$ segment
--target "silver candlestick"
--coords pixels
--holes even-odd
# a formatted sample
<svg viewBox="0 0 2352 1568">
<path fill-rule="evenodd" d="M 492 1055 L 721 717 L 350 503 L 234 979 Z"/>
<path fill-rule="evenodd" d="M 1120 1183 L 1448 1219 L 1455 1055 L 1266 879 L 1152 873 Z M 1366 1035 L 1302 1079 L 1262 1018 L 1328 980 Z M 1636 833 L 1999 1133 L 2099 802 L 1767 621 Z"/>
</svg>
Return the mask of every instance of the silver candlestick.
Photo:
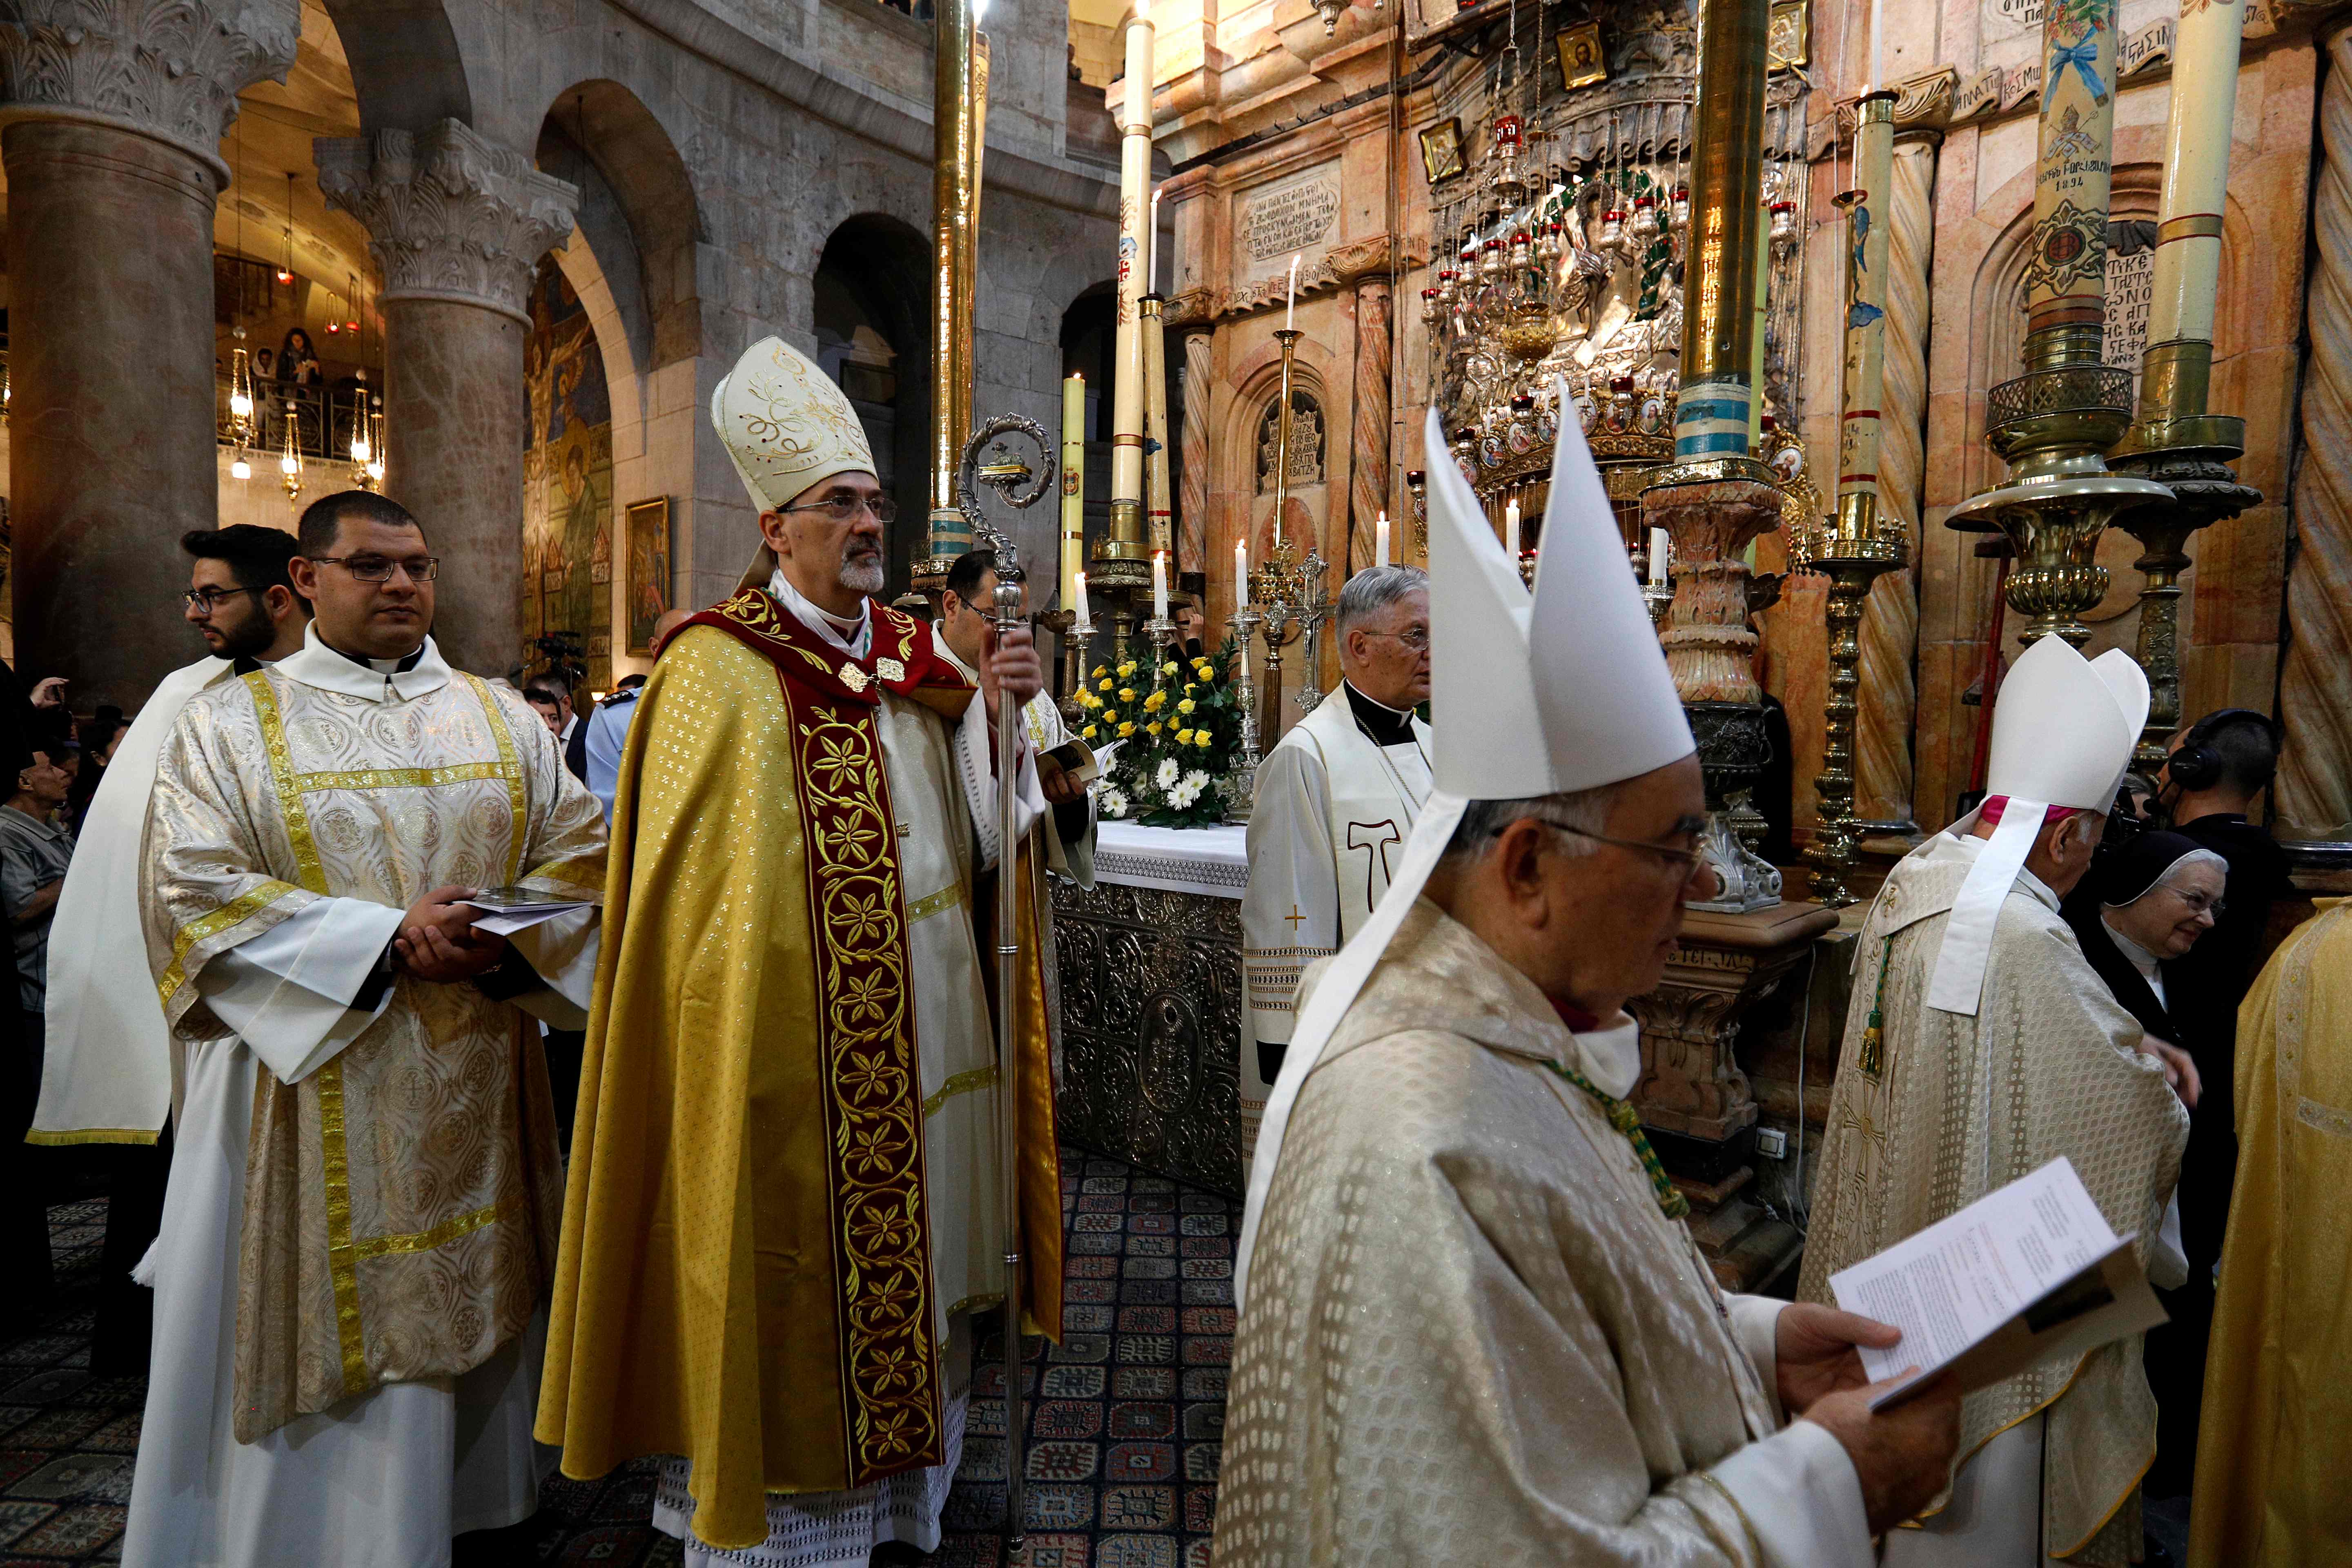
<svg viewBox="0 0 2352 1568">
<path fill-rule="evenodd" d="M 1255 688 L 1251 677 L 1250 645 L 1265 617 L 1256 607 L 1246 604 L 1228 616 L 1225 622 L 1238 647 L 1239 673 L 1234 682 L 1235 700 L 1240 714 L 1240 759 L 1228 779 L 1225 820 L 1229 823 L 1247 823 L 1254 808 L 1255 775 L 1261 762 Z"/>
</svg>

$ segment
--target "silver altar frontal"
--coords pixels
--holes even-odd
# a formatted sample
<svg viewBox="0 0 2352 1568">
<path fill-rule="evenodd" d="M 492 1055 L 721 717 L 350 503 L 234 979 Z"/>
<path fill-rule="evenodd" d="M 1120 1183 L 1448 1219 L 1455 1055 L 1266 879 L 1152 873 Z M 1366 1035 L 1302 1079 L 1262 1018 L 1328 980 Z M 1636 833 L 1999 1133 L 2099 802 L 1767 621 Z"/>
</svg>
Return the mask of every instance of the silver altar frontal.
<svg viewBox="0 0 2352 1568">
<path fill-rule="evenodd" d="M 1236 1197 L 1243 1193 L 1239 1056 L 1242 985 L 1240 906 L 1247 874 L 1244 828 L 1235 826 L 1174 830 L 1107 820 L 1098 826 L 1092 890 L 1056 879 L 1053 889 L 1064 1064 L 1056 1113 L 1064 1140 L 1150 1171 Z"/>
</svg>

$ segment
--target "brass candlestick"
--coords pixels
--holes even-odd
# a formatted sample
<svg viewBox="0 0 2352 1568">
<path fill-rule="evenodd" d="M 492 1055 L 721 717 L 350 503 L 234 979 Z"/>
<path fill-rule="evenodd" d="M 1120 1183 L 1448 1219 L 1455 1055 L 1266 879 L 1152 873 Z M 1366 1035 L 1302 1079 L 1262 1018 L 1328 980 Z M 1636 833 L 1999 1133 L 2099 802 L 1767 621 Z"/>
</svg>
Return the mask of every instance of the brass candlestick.
<svg viewBox="0 0 2352 1568">
<path fill-rule="evenodd" d="M 1872 584 L 1883 573 L 1902 566 L 1906 553 L 1900 540 L 1868 539 L 1832 542 L 1836 553 L 1818 556 L 1813 566 L 1830 579 L 1826 610 L 1829 674 L 1822 772 L 1815 778 L 1819 816 L 1814 841 L 1806 857 L 1813 865 L 1809 887 L 1815 900 L 1833 909 L 1856 901 L 1843 879 L 1855 861 L 1853 748 L 1858 704 L 1859 625 Z"/>
<path fill-rule="evenodd" d="M 1086 637 L 1091 635 L 1093 626 L 1077 626 L 1075 609 L 1066 607 L 1035 613 L 1034 622 L 1054 632 L 1058 639 L 1064 668 L 1064 678 L 1056 706 L 1066 726 L 1074 735 L 1083 721 L 1084 710 L 1076 700 L 1085 678 L 1084 660 Z"/>
</svg>

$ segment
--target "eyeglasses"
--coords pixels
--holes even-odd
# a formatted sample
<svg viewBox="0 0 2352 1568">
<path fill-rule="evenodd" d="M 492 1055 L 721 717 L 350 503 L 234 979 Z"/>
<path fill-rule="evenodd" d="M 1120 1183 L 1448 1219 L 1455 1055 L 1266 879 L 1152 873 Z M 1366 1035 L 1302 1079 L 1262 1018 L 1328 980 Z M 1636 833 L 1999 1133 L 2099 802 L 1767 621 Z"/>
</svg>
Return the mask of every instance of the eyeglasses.
<svg viewBox="0 0 2352 1568">
<path fill-rule="evenodd" d="M 2228 907 L 2223 900 L 2200 892 L 2184 890 L 2167 885 L 2161 889 L 2187 908 L 2192 917 L 2208 912 L 2218 919 Z"/>
<path fill-rule="evenodd" d="M 1410 651 L 1417 653 L 1426 651 L 1431 646 L 1430 633 L 1425 626 L 1414 626 L 1402 633 L 1371 633 L 1370 635 L 1397 641 Z"/>
<path fill-rule="evenodd" d="M 396 562 L 378 557 L 362 556 L 347 558 L 309 557 L 314 564 L 337 564 L 342 566 L 357 582 L 383 583 L 390 581 L 395 569 L 403 569 L 414 583 L 427 583 L 436 579 L 439 562 L 438 557 L 425 557 Z"/>
<path fill-rule="evenodd" d="M 266 588 L 239 587 L 227 589 L 211 588 L 185 592 L 181 596 L 185 606 L 209 616 L 229 598 L 241 594 L 266 594 Z"/>
<path fill-rule="evenodd" d="M 1612 837 L 1565 825 L 1537 818 L 1545 827 L 1598 843 L 1645 853 L 1680 872 L 1686 879 L 1707 863 L 1706 854 L 1700 849 L 1680 850 L 1653 843 Z"/>
<path fill-rule="evenodd" d="M 821 511 L 835 521 L 849 521 L 855 518 L 861 508 L 871 512 L 877 521 L 887 525 L 895 521 L 898 509 L 895 500 L 886 495 L 868 496 L 848 491 L 837 491 L 814 503 L 781 509 L 783 512 Z"/>
</svg>

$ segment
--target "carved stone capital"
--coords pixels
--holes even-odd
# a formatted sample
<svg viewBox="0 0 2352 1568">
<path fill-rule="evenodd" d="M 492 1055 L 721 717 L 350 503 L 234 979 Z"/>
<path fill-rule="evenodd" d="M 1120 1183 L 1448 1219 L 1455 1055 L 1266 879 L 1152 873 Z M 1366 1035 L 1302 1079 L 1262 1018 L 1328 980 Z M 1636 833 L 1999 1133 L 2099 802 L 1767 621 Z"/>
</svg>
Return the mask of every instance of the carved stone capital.
<svg viewBox="0 0 2352 1568">
<path fill-rule="evenodd" d="M 117 126 L 167 143 L 203 162 L 225 188 L 230 173 L 218 155 L 219 142 L 236 113 L 236 98 L 244 89 L 265 79 L 283 80 L 294 61 L 301 29 L 299 0 L 16 0 L 0 21 L 0 120 L 67 119 Z"/>
<path fill-rule="evenodd" d="M 330 205 L 351 213 L 364 224 L 385 279 L 384 300 L 441 300 L 477 305 L 528 321 L 526 303 L 532 270 L 539 258 L 573 227 L 578 188 L 534 169 L 529 161 L 451 118 L 420 132 L 383 131 L 365 138 L 320 139 L 314 143 L 320 184 Z"/>
<path fill-rule="evenodd" d="M 1215 313 L 1215 291 L 1206 288 L 1196 288 L 1172 295 L 1164 302 L 1162 313 L 1163 328 L 1188 327 L 1209 324 Z"/>
<path fill-rule="evenodd" d="M 1956 68 L 1946 67 L 1892 84 L 1897 96 L 1891 114 L 1896 140 L 1930 139 L 1939 142 L 1950 120 L 1958 80 Z M 1850 146 L 1854 130 L 1855 100 L 1842 101 L 1836 110 L 1839 144 Z"/>
<path fill-rule="evenodd" d="M 1390 237 L 1384 234 L 1335 247 L 1328 253 L 1328 261 L 1334 277 L 1343 285 L 1353 287 L 1370 280 L 1388 280 L 1392 275 Z M 1409 265 L 1405 258 L 1400 256 L 1395 259 L 1398 266 Z"/>
</svg>

